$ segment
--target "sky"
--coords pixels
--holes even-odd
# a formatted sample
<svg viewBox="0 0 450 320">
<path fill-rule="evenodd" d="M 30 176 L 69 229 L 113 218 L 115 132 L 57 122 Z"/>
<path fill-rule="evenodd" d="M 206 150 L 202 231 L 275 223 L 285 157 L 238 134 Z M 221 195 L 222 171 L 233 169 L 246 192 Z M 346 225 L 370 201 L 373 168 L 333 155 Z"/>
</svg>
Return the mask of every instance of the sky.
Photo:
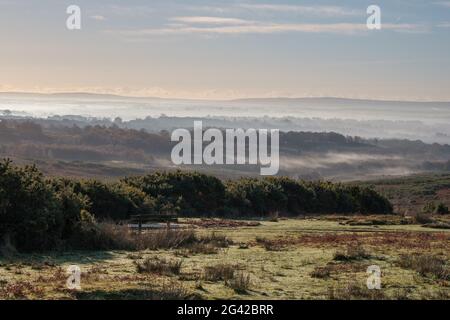
<svg viewBox="0 0 450 320">
<path fill-rule="evenodd" d="M 253 97 L 338 97 L 391 100 L 433 100 L 450 101 L 450 1 L 416 0 L 381 0 L 303 1 L 205 0 L 155 1 L 129 0 L 124 1 L 104 0 L 0 0 L 0 91 L 53 92 L 87 92 L 171 98 L 208 99 L 229 99 Z M 66 28 L 67 8 L 72 4 L 81 8 L 81 30 L 70 30 Z M 381 8 L 381 30 L 367 30 L 367 6 L 374 4 Z"/>
</svg>

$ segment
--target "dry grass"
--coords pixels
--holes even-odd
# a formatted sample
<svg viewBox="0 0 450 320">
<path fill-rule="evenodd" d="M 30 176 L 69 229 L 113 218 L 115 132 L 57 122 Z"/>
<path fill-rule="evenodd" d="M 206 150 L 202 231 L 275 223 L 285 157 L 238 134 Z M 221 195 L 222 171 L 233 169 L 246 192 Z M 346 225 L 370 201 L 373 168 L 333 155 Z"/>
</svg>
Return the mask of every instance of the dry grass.
<svg viewBox="0 0 450 320">
<path fill-rule="evenodd" d="M 375 247 L 388 246 L 392 248 L 405 249 L 434 249 L 447 248 L 447 244 L 450 239 L 450 233 L 436 232 L 431 233 L 427 232 L 366 232 L 364 233 L 327 233 L 305 234 L 295 238 L 291 238 L 277 239 L 278 242 L 291 245 L 296 244 L 314 247 L 320 247 L 342 245 L 357 245 L 361 243 Z"/>
<path fill-rule="evenodd" d="M 256 243 L 257 243 L 261 245 L 268 251 L 281 251 L 286 250 L 286 243 L 285 241 L 281 241 L 277 239 L 270 239 L 262 237 L 256 237 Z"/>
<path fill-rule="evenodd" d="M 418 231 L 422 227 L 412 225 L 379 227 L 376 232 L 363 228 L 356 230 L 333 221 L 315 219 L 281 219 L 278 223 L 264 222 L 259 227 L 236 229 L 219 229 L 214 234 L 207 230 L 195 230 L 193 242 L 154 241 L 159 245 L 175 244 L 176 248 L 160 249 L 156 252 L 147 250 L 72 251 L 62 253 L 20 254 L 12 259 L 0 258 L 0 299 L 189 299 L 196 297 L 211 299 L 323 299 L 327 297 L 337 299 L 448 299 L 448 282 L 441 274 L 449 264 L 450 233 L 443 231 Z M 377 264 L 383 270 L 381 295 L 377 290 L 366 289 L 367 265 Z M 75 292 L 66 288 L 67 267 L 75 263 L 82 268 L 81 291 Z M 415 256 L 426 255 L 438 257 L 431 267 L 425 262 L 430 258 L 405 258 L 401 268 L 398 261 L 401 253 Z M 164 234 L 166 230 L 143 232 L 142 236 L 160 233 L 156 239 L 173 239 L 172 235 Z M 279 245 L 290 250 L 275 252 L 264 250 L 264 243 Z M 375 255 L 367 260 L 359 249 L 346 249 L 359 244 Z M 334 253 L 341 248 L 345 260 L 332 260 Z M 178 252 L 186 252 L 186 256 L 182 258 L 177 257 Z M 139 236 L 131 233 L 130 237 L 133 241 Z M 229 237 L 236 242 L 230 246 Z M 142 273 L 136 272 L 139 264 Z M 175 265 L 182 260 L 180 268 Z M 217 252 L 214 256 L 206 252 Z M 257 237 L 261 243 L 254 242 Z M 190 231 L 177 229 L 172 231 Z M 32 283 L 31 287 L 23 283 Z"/>
<path fill-rule="evenodd" d="M 231 240 L 225 236 L 214 233 L 203 235 L 197 235 L 194 230 L 190 229 L 185 230 L 177 229 L 170 229 L 152 230 L 139 234 L 135 233 L 126 226 L 116 225 L 112 223 L 99 223 L 92 227 L 85 239 L 78 239 L 80 249 L 81 248 L 96 250 L 128 250 L 132 251 L 189 248 L 192 253 L 214 253 L 215 248 L 226 248 L 233 244 Z"/>
<path fill-rule="evenodd" d="M 231 244 L 232 246 L 233 242 L 231 239 L 224 235 L 218 234 L 214 232 L 210 234 L 197 237 L 197 242 L 205 244 L 210 244 L 216 247 L 221 248 L 228 248 Z"/>
<path fill-rule="evenodd" d="M 28 299 L 34 297 L 41 297 L 43 294 L 43 289 L 28 282 L 22 281 L 12 283 L 2 283 L 0 287 L 0 299 Z"/>
<path fill-rule="evenodd" d="M 382 300 L 387 299 L 382 290 L 377 290 L 375 289 L 371 290 L 364 286 L 357 283 L 352 282 L 344 286 L 336 287 L 331 288 L 328 293 L 328 299 L 333 300 Z"/>
<path fill-rule="evenodd" d="M 315 267 L 315 268 L 310 274 L 310 276 L 314 278 L 325 279 L 330 277 L 331 275 L 332 268 L 328 265 L 327 265 L 323 267 Z"/>
<path fill-rule="evenodd" d="M 449 223 L 438 221 L 435 222 L 426 224 L 424 224 L 424 227 L 436 229 L 450 229 L 450 223 Z"/>
<path fill-rule="evenodd" d="M 140 250 L 148 249 L 152 250 L 163 249 L 174 249 L 191 245 L 199 241 L 196 236 L 194 230 L 177 230 L 179 229 L 172 230 L 162 229 L 164 230 L 150 231 L 137 236 L 137 249 Z"/>
<path fill-rule="evenodd" d="M 235 272 L 233 278 L 227 281 L 226 280 L 227 287 L 228 286 L 233 289 L 236 293 L 242 294 L 246 294 L 250 288 L 251 286 L 251 279 L 250 274 L 243 272 Z"/>
<path fill-rule="evenodd" d="M 399 266 L 406 269 L 411 269 L 417 271 L 421 276 L 428 277 L 433 277 L 437 279 L 444 280 L 450 280 L 450 268 L 446 264 L 446 260 L 438 256 L 427 254 L 423 255 L 411 254 L 403 254 L 398 261 Z"/>
<path fill-rule="evenodd" d="M 168 282 L 170 283 L 165 283 L 162 288 L 158 291 L 158 295 L 155 300 L 181 300 L 200 299 L 200 297 L 196 295 L 195 295 L 189 290 L 181 284 L 177 282 Z"/>
<path fill-rule="evenodd" d="M 334 275 L 336 279 L 346 273 L 353 273 L 365 272 L 369 266 L 369 262 L 365 263 L 360 263 L 353 260 L 349 263 L 348 261 L 338 262 L 332 261 L 328 262 L 325 266 L 316 266 L 310 274 L 311 278 L 327 279 L 333 277 Z"/>
<path fill-rule="evenodd" d="M 337 261 L 350 261 L 359 260 L 370 259 L 371 257 L 370 253 L 367 252 L 362 246 L 358 244 L 359 245 L 351 245 L 347 246 L 346 250 L 342 251 L 343 250 L 339 250 L 335 252 L 333 259 Z"/>
<path fill-rule="evenodd" d="M 207 229 L 208 228 L 231 228 L 250 227 L 254 227 L 259 226 L 262 224 L 260 222 L 254 221 L 242 221 L 238 220 L 220 219 L 213 219 L 203 218 L 198 220 L 196 219 L 188 220 L 188 224 Z"/>
<path fill-rule="evenodd" d="M 180 274 L 182 265 L 182 260 L 173 260 L 154 258 L 147 258 L 140 262 L 135 262 L 136 268 L 137 273 L 153 273 L 161 275 L 176 275 Z"/>
<path fill-rule="evenodd" d="M 216 233 L 212 233 L 206 235 L 196 236 L 195 241 L 186 246 L 180 250 L 177 251 L 176 254 L 181 256 L 188 257 L 189 255 L 204 254 L 210 255 L 211 254 L 218 254 L 220 249 L 224 249 L 228 247 L 233 244 L 232 240 L 225 236 Z"/>
<path fill-rule="evenodd" d="M 204 280 L 209 281 L 227 281 L 231 279 L 233 279 L 234 275 L 235 275 L 236 265 L 226 264 L 222 263 L 217 265 L 207 266 L 205 267 L 203 276 Z"/>
<path fill-rule="evenodd" d="M 159 288 L 152 285 L 147 285 L 140 288 L 127 288 L 111 291 L 98 290 L 86 291 L 79 291 L 71 292 L 74 299 L 87 300 L 185 300 L 200 299 L 201 297 L 194 293 L 177 281 L 164 282 Z"/>
<path fill-rule="evenodd" d="M 218 254 L 219 252 L 219 248 L 209 243 L 195 243 L 185 250 L 186 255 L 193 254 Z"/>
</svg>

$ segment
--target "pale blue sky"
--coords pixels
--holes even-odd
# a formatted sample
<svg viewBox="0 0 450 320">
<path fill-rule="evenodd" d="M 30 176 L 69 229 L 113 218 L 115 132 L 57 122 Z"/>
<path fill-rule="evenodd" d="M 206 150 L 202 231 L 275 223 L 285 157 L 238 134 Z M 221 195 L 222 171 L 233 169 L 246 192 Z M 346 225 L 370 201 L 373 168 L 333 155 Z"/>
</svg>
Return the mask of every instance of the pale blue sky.
<svg viewBox="0 0 450 320">
<path fill-rule="evenodd" d="M 45 0 L 36 1 L 14 0 L 0 0 L 0 91 L 37 91 L 44 92 L 77 91 L 103 92 L 130 95 L 193 98 L 228 99 L 242 97 L 295 96 L 331 96 L 361 98 L 422 100 L 450 100 L 450 1 L 415 0 L 359 1 L 225 1 L 211 0 L 207 1 L 185 0 L 181 1 Z M 380 5 L 382 12 L 382 31 L 370 31 L 365 28 L 367 7 L 370 3 Z M 79 5 L 82 11 L 82 29 L 77 31 L 66 30 L 66 7 L 72 4 Z"/>
</svg>

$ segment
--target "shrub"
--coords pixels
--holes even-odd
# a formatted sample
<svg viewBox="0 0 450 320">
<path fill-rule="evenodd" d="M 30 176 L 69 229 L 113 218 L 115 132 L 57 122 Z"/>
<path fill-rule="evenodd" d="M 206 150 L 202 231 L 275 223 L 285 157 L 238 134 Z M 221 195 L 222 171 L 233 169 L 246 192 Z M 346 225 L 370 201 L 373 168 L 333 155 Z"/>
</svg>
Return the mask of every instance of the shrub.
<svg viewBox="0 0 450 320">
<path fill-rule="evenodd" d="M 48 249 L 57 245 L 61 239 L 63 228 L 63 213 L 59 202 L 52 189 L 45 181 L 41 172 L 39 172 L 35 166 L 27 166 L 23 168 L 13 167 L 11 161 L 6 160 L 0 163 L 0 239 L 8 236 L 14 246 L 20 251 L 27 251 Z"/>
<path fill-rule="evenodd" d="M 80 231 L 81 221 L 89 222 L 89 221 L 93 222 L 95 219 L 88 211 L 91 205 L 90 199 L 86 196 L 79 193 L 70 185 L 70 182 L 66 184 L 61 181 L 51 181 L 51 185 L 54 193 L 59 203 L 60 208 L 63 214 L 62 225 L 62 240 L 66 240 L 69 239 Z"/>
<path fill-rule="evenodd" d="M 393 210 L 393 206 L 385 197 L 378 193 L 374 190 L 370 188 L 359 187 L 357 188 L 352 188 L 351 193 L 355 200 L 357 209 L 360 212 L 364 214 L 392 214 Z"/>
<path fill-rule="evenodd" d="M 428 254 L 422 255 L 411 255 L 405 254 L 400 256 L 398 263 L 402 268 L 411 269 L 417 271 L 420 275 L 425 276 L 429 276 L 444 280 L 450 280 L 450 269 L 446 264 L 446 260 L 438 256 Z"/>
<path fill-rule="evenodd" d="M 440 215 L 449 214 L 449 208 L 442 202 L 437 205 L 434 213 L 437 214 L 442 214 Z"/>
<path fill-rule="evenodd" d="M 384 197 L 372 189 L 367 187 L 351 186 L 322 181 L 312 182 L 304 182 L 284 177 L 270 177 L 262 179 L 243 178 L 239 180 L 228 181 L 226 184 L 227 196 L 226 206 L 228 211 L 238 215 L 267 216 L 277 212 L 289 215 L 295 215 L 307 213 L 352 213 L 375 214 L 390 214 L 394 211 L 391 203 Z"/>
<path fill-rule="evenodd" d="M 199 215 L 210 215 L 218 212 L 223 207 L 225 196 L 225 188 L 221 180 L 215 177 L 195 172 L 188 172 L 176 171 L 174 172 L 159 172 L 145 176 L 128 178 L 124 179 L 123 182 L 134 187 L 138 188 L 148 195 L 155 198 L 160 197 L 161 203 L 178 204 L 181 214 L 188 216 Z"/>
<path fill-rule="evenodd" d="M 240 178 L 242 179 L 230 181 L 226 182 L 227 194 L 227 207 L 232 208 L 234 213 L 243 216 L 267 216 L 277 211 L 286 211 L 286 204 L 287 200 L 280 185 L 274 183 L 270 180 L 266 179 Z"/>
<path fill-rule="evenodd" d="M 267 177 L 267 181 L 276 185 L 281 189 L 283 193 L 286 197 L 286 203 L 284 212 L 290 215 L 296 215 L 303 214 L 307 212 L 312 212 L 314 209 L 314 199 L 315 195 L 312 189 L 301 182 L 297 180 L 292 179 L 285 177 Z"/>
<path fill-rule="evenodd" d="M 110 220 L 115 221 L 127 220 L 132 214 L 177 213 L 184 215 L 222 215 L 231 213 L 243 216 L 257 216 L 272 217 L 285 214 L 290 215 L 309 212 L 323 213 L 334 212 L 390 213 L 392 208 L 386 199 L 371 189 L 346 186 L 329 182 L 303 182 L 283 177 L 274 177 L 259 179 L 243 178 L 225 183 L 214 177 L 198 173 L 176 171 L 156 173 L 147 176 L 128 178 L 116 183 L 105 183 L 95 180 L 81 181 L 65 179 L 45 180 L 41 172 L 34 166 L 19 168 L 12 166 L 11 161 L 7 160 L 0 163 L 0 238 L 9 237 L 11 244 L 21 251 L 50 250 L 69 246 L 84 249 L 131 248 L 176 248 L 197 242 L 198 250 L 208 250 L 212 247 L 227 248 L 232 242 L 224 236 L 215 235 L 210 239 L 204 237 L 196 238 L 188 232 L 149 232 L 135 240 L 128 232 L 117 226 L 102 224 Z M 268 241 L 265 245 L 268 250 L 276 250 L 281 249 Z M 444 207 L 440 206 L 439 212 L 445 213 Z"/>
<path fill-rule="evenodd" d="M 131 215 L 142 214 L 151 214 L 155 212 L 155 204 L 156 200 L 149 196 L 139 189 L 124 183 L 118 183 L 106 184 L 96 180 L 89 180 L 80 183 L 80 193 L 86 196 L 90 199 L 91 205 L 89 210 L 98 220 L 123 220 L 128 219 Z"/>
</svg>

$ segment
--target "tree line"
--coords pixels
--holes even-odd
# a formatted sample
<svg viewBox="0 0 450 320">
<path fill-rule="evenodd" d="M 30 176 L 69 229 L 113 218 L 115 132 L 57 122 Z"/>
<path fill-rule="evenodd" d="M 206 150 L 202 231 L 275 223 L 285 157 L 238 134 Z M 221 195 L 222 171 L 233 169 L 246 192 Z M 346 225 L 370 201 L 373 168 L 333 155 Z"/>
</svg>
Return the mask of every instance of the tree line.
<svg viewBox="0 0 450 320">
<path fill-rule="evenodd" d="M 63 178 L 47 178 L 34 166 L 17 167 L 9 160 L 2 160 L 0 164 L 0 238 L 4 241 L 10 241 L 17 249 L 22 251 L 47 250 L 69 246 L 85 234 L 87 225 L 91 226 L 99 221 L 125 221 L 133 214 L 177 214 L 184 217 L 267 217 L 276 213 L 282 216 L 297 216 L 303 214 L 350 214 L 354 213 L 369 214 L 392 214 L 392 206 L 388 200 L 370 188 L 320 181 L 310 182 L 291 179 L 286 177 L 244 178 L 236 180 L 223 181 L 213 176 L 194 172 L 175 171 L 171 172 L 157 172 L 143 176 L 130 177 L 112 182 L 105 182 L 98 180 L 82 180 Z"/>
</svg>

